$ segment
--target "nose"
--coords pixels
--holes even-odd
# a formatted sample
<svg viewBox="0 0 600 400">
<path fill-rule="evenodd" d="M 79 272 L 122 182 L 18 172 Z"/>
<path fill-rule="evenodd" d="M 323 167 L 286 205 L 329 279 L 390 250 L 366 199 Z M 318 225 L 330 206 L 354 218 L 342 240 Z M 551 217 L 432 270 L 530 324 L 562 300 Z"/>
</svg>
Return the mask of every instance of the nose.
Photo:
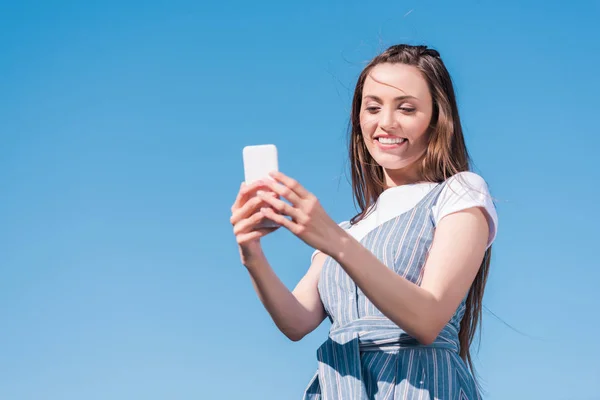
<svg viewBox="0 0 600 400">
<path fill-rule="evenodd" d="M 395 116 L 395 110 L 391 108 L 387 107 L 381 110 L 379 124 L 381 128 L 385 131 L 392 131 L 397 128 L 397 122 Z"/>
</svg>

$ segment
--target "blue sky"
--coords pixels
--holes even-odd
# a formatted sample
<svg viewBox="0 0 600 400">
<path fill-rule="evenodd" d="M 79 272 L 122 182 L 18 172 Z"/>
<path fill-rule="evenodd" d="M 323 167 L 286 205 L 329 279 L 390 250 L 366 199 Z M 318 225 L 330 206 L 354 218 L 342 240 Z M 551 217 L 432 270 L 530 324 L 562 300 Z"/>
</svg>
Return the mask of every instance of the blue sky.
<svg viewBox="0 0 600 400">
<path fill-rule="evenodd" d="M 352 87 L 362 67 L 371 57 L 393 43 L 429 44 L 440 51 L 455 81 L 464 130 L 477 172 L 484 176 L 497 200 L 500 223 L 486 296 L 482 340 L 476 363 L 489 399 L 600 399 L 599 297 L 597 152 L 600 148 L 597 119 L 600 60 L 599 4 L 593 1 L 562 4 L 538 1 L 468 2 L 417 1 L 347 2 L 213 2 L 169 1 L 85 3 L 24 1 L 0 4 L 0 294 L 0 398 L 8 400 L 290 399 L 298 398 L 316 369 L 315 351 L 327 334 L 327 322 L 299 343 L 289 342 L 275 327 L 255 295 L 238 255 L 228 218 L 229 210 L 243 176 L 241 150 L 247 144 L 274 143 L 279 147 L 280 168 L 314 192 L 335 221 L 347 219 L 354 211 L 346 172 L 345 141 Z M 308 268 L 311 249 L 282 229 L 263 241 L 269 260 L 285 284 L 292 288 Z"/>
</svg>

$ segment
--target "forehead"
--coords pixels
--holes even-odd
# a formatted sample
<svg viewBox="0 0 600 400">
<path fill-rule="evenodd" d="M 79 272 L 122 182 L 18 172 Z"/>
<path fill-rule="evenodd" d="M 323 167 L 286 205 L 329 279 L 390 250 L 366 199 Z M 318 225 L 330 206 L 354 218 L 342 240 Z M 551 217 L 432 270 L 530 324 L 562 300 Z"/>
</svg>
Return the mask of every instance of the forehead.
<svg viewBox="0 0 600 400">
<path fill-rule="evenodd" d="M 430 97 L 429 89 L 427 83 L 422 74 L 416 67 L 404 64 L 398 64 L 384 63 L 376 66 L 371 69 L 366 78 L 363 89 L 363 96 L 374 95 L 381 97 L 413 96 L 419 99 L 424 100 Z"/>
</svg>

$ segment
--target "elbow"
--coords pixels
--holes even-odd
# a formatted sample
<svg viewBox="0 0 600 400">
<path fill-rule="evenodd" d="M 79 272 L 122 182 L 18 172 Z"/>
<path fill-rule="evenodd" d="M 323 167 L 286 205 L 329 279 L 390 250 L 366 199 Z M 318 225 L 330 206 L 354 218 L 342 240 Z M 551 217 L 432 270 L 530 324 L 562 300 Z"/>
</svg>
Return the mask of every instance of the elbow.
<svg viewBox="0 0 600 400">
<path fill-rule="evenodd" d="M 440 325 L 437 321 L 425 320 L 415 328 L 414 337 L 419 343 L 423 345 L 428 346 L 434 343 L 442 330 L 444 325 Z"/>
<path fill-rule="evenodd" d="M 289 340 L 290 339 L 293 342 L 297 342 L 301 340 L 304 336 L 302 335 L 298 335 L 296 336 L 287 336 Z"/>
<path fill-rule="evenodd" d="M 308 333 L 309 331 L 300 327 L 295 327 L 289 326 L 284 328 L 280 328 L 280 330 L 289 340 L 293 342 L 297 342 L 304 338 Z"/>
<path fill-rule="evenodd" d="M 283 332 L 286 337 L 293 342 L 297 342 L 304 338 L 305 334 L 301 332 L 296 332 L 292 331 L 290 332 Z"/>
<path fill-rule="evenodd" d="M 446 317 L 441 311 L 439 306 L 435 303 L 418 313 L 420 314 L 414 316 L 415 325 L 413 325 L 414 331 L 413 337 L 421 344 L 425 346 L 432 345 L 437 339 L 441 332 L 449 321 L 451 317 Z"/>
<path fill-rule="evenodd" d="M 306 313 L 303 317 L 298 319 L 292 324 L 280 327 L 280 329 L 288 339 L 294 342 L 298 342 L 313 331 L 321 322 L 323 318 L 319 313 L 318 317 L 313 314 Z"/>
<path fill-rule="evenodd" d="M 439 332 L 435 333 L 432 331 L 430 332 L 423 332 L 418 335 L 415 335 L 415 338 L 421 345 L 428 346 L 434 343 L 438 336 Z"/>
<path fill-rule="evenodd" d="M 434 343 L 441 332 L 441 328 L 439 328 L 434 324 L 429 321 L 425 322 L 426 321 L 413 321 L 413 324 L 403 324 L 396 322 L 396 325 L 399 327 L 410 336 L 419 342 L 420 345 L 428 346 Z"/>
</svg>

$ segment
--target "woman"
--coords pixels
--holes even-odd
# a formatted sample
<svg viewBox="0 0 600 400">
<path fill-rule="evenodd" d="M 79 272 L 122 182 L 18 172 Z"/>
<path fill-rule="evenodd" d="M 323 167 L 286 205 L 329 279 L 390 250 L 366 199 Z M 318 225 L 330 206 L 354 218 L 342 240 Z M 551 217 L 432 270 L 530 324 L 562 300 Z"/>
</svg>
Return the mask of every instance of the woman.
<svg viewBox="0 0 600 400">
<path fill-rule="evenodd" d="M 232 209 L 231 218 L 243 263 L 247 268 L 259 297 L 280 330 L 292 340 L 299 340 L 312 331 L 327 317 L 333 322 L 328 338 L 317 351 L 318 371 L 306 390 L 304 399 L 476 399 L 480 397 L 472 371 L 469 349 L 481 315 L 481 304 L 488 272 L 491 248 L 497 230 L 497 215 L 485 181 L 478 175 L 469 171 L 469 163 L 451 79 L 437 51 L 421 46 L 396 45 L 374 58 L 359 76 L 352 104 L 349 152 L 353 190 L 360 212 L 348 221 L 338 225 L 328 216 L 315 197 L 299 183 L 281 173 L 273 173 L 273 179 L 242 187 Z M 253 229 L 264 217 L 276 222 L 316 249 L 310 268 L 291 293 L 274 273 L 261 249 L 260 238 L 273 230 Z"/>
</svg>

